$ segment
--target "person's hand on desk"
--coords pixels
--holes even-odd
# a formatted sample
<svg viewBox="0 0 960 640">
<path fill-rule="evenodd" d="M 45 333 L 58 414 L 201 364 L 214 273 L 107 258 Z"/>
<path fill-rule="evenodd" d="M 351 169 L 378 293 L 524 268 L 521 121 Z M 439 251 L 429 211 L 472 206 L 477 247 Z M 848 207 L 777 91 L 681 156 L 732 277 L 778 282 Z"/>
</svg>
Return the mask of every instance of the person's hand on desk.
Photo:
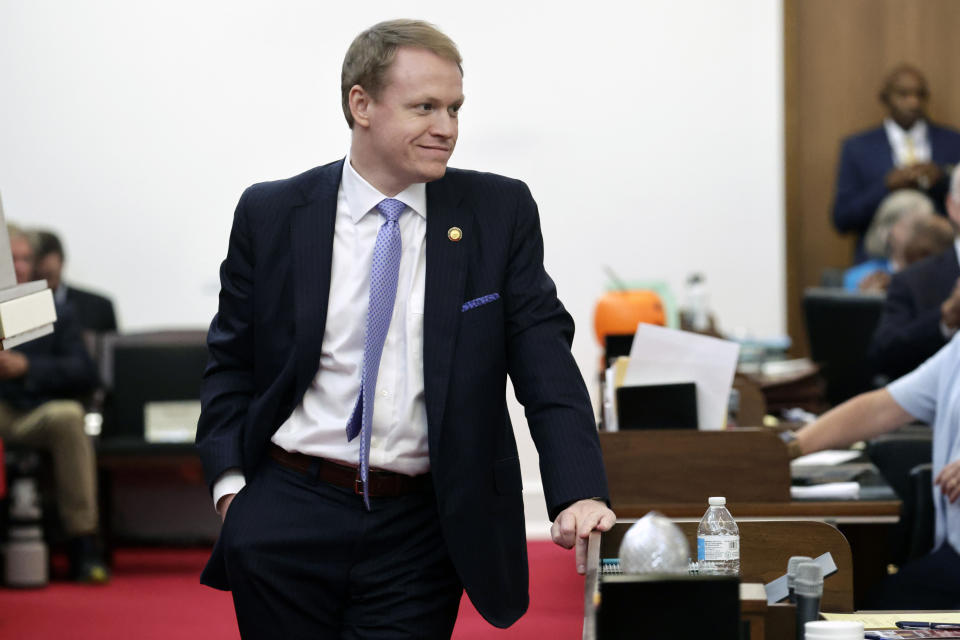
<svg viewBox="0 0 960 640">
<path fill-rule="evenodd" d="M 566 549 L 576 546 L 575 552 L 577 572 L 584 575 L 586 569 L 587 543 L 590 533 L 595 530 L 608 531 L 616 521 L 615 513 L 601 501 L 593 499 L 584 499 L 571 504 L 558 515 L 551 528 L 551 533 L 554 543 Z"/>
<path fill-rule="evenodd" d="M 934 484 L 939 485 L 944 496 L 946 496 L 951 503 L 955 502 L 960 495 L 960 460 L 954 460 L 943 467 L 943 468 L 934 480 Z"/>
<path fill-rule="evenodd" d="M 227 511 L 232 501 L 237 494 L 234 493 L 224 495 L 220 498 L 216 506 L 216 510 L 221 517 L 222 521 L 224 521 L 226 517 Z"/>
</svg>

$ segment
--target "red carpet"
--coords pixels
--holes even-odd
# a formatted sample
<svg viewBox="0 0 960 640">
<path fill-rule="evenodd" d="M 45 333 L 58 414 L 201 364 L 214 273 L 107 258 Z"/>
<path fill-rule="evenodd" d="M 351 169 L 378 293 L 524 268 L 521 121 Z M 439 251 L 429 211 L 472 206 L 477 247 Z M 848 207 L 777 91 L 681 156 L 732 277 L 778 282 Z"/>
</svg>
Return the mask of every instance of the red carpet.
<svg viewBox="0 0 960 640">
<path fill-rule="evenodd" d="M 73 640 L 164 640 L 201 637 L 205 640 L 235 640 L 239 638 L 229 595 L 199 585 L 197 578 L 207 555 L 207 550 L 147 549 L 143 550 L 120 550 L 116 553 L 114 579 L 107 587 L 85 587 L 58 581 L 41 590 L 0 589 L 0 639 L 43 640 L 69 638 Z M 553 640 L 574 640 L 581 637 L 583 580 L 574 571 L 572 553 L 564 551 L 547 542 L 531 542 L 529 546 L 531 581 L 531 605 L 527 615 L 508 630 L 498 630 L 486 624 L 464 596 L 454 636 L 455 640 L 473 640 L 493 638 L 549 638 Z"/>
</svg>

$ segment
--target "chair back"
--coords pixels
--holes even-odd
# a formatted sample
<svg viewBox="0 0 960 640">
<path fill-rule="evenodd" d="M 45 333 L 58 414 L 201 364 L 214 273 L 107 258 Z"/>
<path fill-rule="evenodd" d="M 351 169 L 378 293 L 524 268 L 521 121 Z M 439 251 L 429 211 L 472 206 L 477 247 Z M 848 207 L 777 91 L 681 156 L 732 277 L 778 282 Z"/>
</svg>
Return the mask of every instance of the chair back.
<svg viewBox="0 0 960 640">
<path fill-rule="evenodd" d="M 884 303 L 884 295 L 860 293 L 850 293 L 842 290 L 811 288 L 804 291 L 803 308 L 812 359 L 819 364 L 827 386 L 827 399 L 832 404 L 837 404 L 862 392 L 875 388 L 873 373 L 867 363 L 867 353 L 873 333 L 879 321 Z"/>
<path fill-rule="evenodd" d="M 924 525 L 918 521 L 919 503 L 928 501 L 932 507 L 931 489 L 928 481 L 924 491 L 915 490 L 915 478 L 912 471 L 916 466 L 932 461 L 932 433 L 929 427 L 911 428 L 899 432 L 878 436 L 867 443 L 866 452 L 871 461 L 902 502 L 900 519 L 890 530 L 888 556 L 883 562 L 899 565 L 912 558 L 916 527 Z M 932 528 L 932 513 L 928 512 L 924 517 L 929 519 Z M 928 548 L 919 555 L 924 555 Z"/>
<path fill-rule="evenodd" d="M 119 438 L 131 440 L 143 440 L 145 435 L 145 407 L 149 402 L 199 401 L 201 378 L 208 359 L 205 329 L 160 331 L 134 334 L 112 334 L 104 336 L 101 375 L 108 392 L 107 400 L 104 410 L 103 441 Z"/>
<path fill-rule="evenodd" d="M 910 472 L 910 476 L 913 492 L 914 511 L 906 558 L 907 561 L 918 559 L 931 551 L 934 543 L 935 519 L 935 512 L 932 488 L 932 463 L 929 462 L 915 466 Z"/>
</svg>

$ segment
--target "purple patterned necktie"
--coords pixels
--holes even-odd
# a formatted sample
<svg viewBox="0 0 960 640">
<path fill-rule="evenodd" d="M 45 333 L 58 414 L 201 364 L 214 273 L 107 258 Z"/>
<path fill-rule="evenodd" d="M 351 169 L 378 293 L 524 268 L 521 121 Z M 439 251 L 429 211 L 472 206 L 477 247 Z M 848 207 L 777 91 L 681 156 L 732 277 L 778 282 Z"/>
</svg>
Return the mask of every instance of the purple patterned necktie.
<svg viewBox="0 0 960 640">
<path fill-rule="evenodd" d="M 398 219 L 406 205 L 398 199 L 385 199 L 375 207 L 386 219 L 379 230 L 374 248 L 370 279 L 370 290 L 361 378 L 361 386 L 357 401 L 346 427 L 347 439 L 351 442 L 359 433 L 360 437 L 359 471 L 365 505 L 369 508 L 368 480 L 369 470 L 369 453 L 373 410 L 377 379 L 383 348 L 393 311 L 397 288 L 402 245 Z"/>
</svg>

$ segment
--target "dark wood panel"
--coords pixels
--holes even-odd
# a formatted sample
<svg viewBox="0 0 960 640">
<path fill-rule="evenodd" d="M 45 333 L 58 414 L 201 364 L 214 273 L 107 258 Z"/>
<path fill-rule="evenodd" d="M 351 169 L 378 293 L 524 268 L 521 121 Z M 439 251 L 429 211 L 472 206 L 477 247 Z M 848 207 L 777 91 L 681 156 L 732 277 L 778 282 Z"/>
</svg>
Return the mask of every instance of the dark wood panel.
<svg viewBox="0 0 960 640">
<path fill-rule="evenodd" d="M 772 431 L 756 429 L 746 429 L 735 431 L 683 431 L 659 430 L 601 433 L 600 437 L 614 511 L 618 506 L 645 503 L 689 503 L 704 508 L 710 495 L 723 495 L 731 502 L 790 502 L 790 473 L 786 446 Z"/>
</svg>

